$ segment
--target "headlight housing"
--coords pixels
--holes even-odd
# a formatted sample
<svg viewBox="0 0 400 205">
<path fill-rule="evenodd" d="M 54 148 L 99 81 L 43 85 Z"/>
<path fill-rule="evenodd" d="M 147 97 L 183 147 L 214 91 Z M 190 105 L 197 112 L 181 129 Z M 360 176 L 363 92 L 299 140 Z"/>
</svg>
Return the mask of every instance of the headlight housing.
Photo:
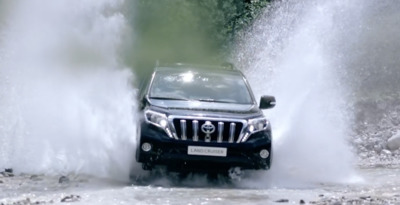
<svg viewBox="0 0 400 205">
<path fill-rule="evenodd" d="M 248 120 L 248 131 L 252 134 L 259 131 L 266 130 L 270 125 L 269 121 L 266 118 L 262 117 L 260 118 L 256 118 Z"/>
<path fill-rule="evenodd" d="M 247 122 L 247 127 L 241 142 L 243 142 L 247 141 L 250 136 L 251 135 L 257 132 L 269 129 L 270 125 L 270 122 L 264 117 L 261 117 L 257 118 L 249 119 Z"/>
<path fill-rule="evenodd" d="M 144 111 L 145 117 L 146 122 L 147 122 L 161 128 L 163 128 L 167 127 L 168 123 L 168 120 L 166 115 L 162 113 L 157 112 L 150 110 L 146 110 Z"/>
<path fill-rule="evenodd" d="M 152 110 L 145 110 L 144 113 L 145 121 L 150 124 L 154 125 L 164 130 L 169 137 L 172 138 L 173 138 L 173 136 L 169 127 L 168 119 L 166 115 L 164 113 L 160 113 Z"/>
</svg>

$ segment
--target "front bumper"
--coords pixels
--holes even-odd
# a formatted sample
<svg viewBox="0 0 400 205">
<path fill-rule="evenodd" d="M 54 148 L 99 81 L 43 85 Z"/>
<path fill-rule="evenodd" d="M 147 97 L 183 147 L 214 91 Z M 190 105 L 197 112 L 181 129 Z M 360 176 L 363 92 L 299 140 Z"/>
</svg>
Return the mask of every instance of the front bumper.
<svg viewBox="0 0 400 205">
<path fill-rule="evenodd" d="M 141 131 L 140 138 L 136 152 L 136 160 L 139 162 L 144 164 L 147 169 L 157 165 L 165 165 L 169 170 L 180 171 L 190 170 L 193 171 L 223 171 L 233 167 L 239 167 L 243 169 L 269 169 L 271 165 L 272 153 L 271 132 L 267 130 L 255 133 L 245 143 L 215 143 L 187 140 L 177 140 L 168 137 L 164 131 L 159 128 L 144 122 L 141 127 Z M 227 152 L 226 157 L 189 155 L 188 152 L 188 146 L 201 146 L 208 147 L 227 148 Z M 142 150 L 141 146 L 143 143 L 147 143 L 151 144 L 152 149 L 146 152 Z M 260 156 L 260 151 L 265 149 L 270 153 L 268 157 L 264 159 Z"/>
</svg>

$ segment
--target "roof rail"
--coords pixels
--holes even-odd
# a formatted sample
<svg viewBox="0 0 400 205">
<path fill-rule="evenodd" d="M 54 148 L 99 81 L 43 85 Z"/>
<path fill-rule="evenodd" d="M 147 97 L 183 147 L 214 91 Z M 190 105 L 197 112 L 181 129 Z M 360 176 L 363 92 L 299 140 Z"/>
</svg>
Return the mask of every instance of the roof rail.
<svg viewBox="0 0 400 205">
<path fill-rule="evenodd" d="M 219 65 L 215 65 L 199 64 L 194 64 L 178 62 L 172 63 L 160 63 L 158 59 L 156 62 L 156 67 L 184 67 L 203 68 L 208 68 L 221 69 L 232 70 L 236 70 L 233 64 L 229 62 L 225 62 Z"/>
<path fill-rule="evenodd" d="M 235 70 L 235 68 L 233 64 L 234 63 L 227 62 L 225 62 L 221 64 L 221 66 L 227 69 L 231 70 Z"/>
</svg>

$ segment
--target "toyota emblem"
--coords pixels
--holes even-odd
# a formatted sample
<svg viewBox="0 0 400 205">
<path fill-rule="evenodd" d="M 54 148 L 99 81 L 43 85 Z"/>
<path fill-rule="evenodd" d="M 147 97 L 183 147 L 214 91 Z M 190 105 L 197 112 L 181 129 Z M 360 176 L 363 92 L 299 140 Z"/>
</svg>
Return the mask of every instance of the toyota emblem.
<svg viewBox="0 0 400 205">
<path fill-rule="evenodd" d="M 213 133 L 215 132 L 215 127 L 210 121 L 206 121 L 201 127 L 202 132 L 203 132 L 208 136 Z"/>
</svg>

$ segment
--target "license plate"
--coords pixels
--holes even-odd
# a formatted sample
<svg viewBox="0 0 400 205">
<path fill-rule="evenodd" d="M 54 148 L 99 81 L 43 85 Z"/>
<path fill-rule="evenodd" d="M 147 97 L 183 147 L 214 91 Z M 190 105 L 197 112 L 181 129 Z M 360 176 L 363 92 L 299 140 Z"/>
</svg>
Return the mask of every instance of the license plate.
<svg viewBox="0 0 400 205">
<path fill-rule="evenodd" d="M 211 156 L 226 157 L 227 155 L 227 148 L 213 147 L 195 146 L 188 146 L 188 155 L 192 155 L 207 156 Z"/>
</svg>

